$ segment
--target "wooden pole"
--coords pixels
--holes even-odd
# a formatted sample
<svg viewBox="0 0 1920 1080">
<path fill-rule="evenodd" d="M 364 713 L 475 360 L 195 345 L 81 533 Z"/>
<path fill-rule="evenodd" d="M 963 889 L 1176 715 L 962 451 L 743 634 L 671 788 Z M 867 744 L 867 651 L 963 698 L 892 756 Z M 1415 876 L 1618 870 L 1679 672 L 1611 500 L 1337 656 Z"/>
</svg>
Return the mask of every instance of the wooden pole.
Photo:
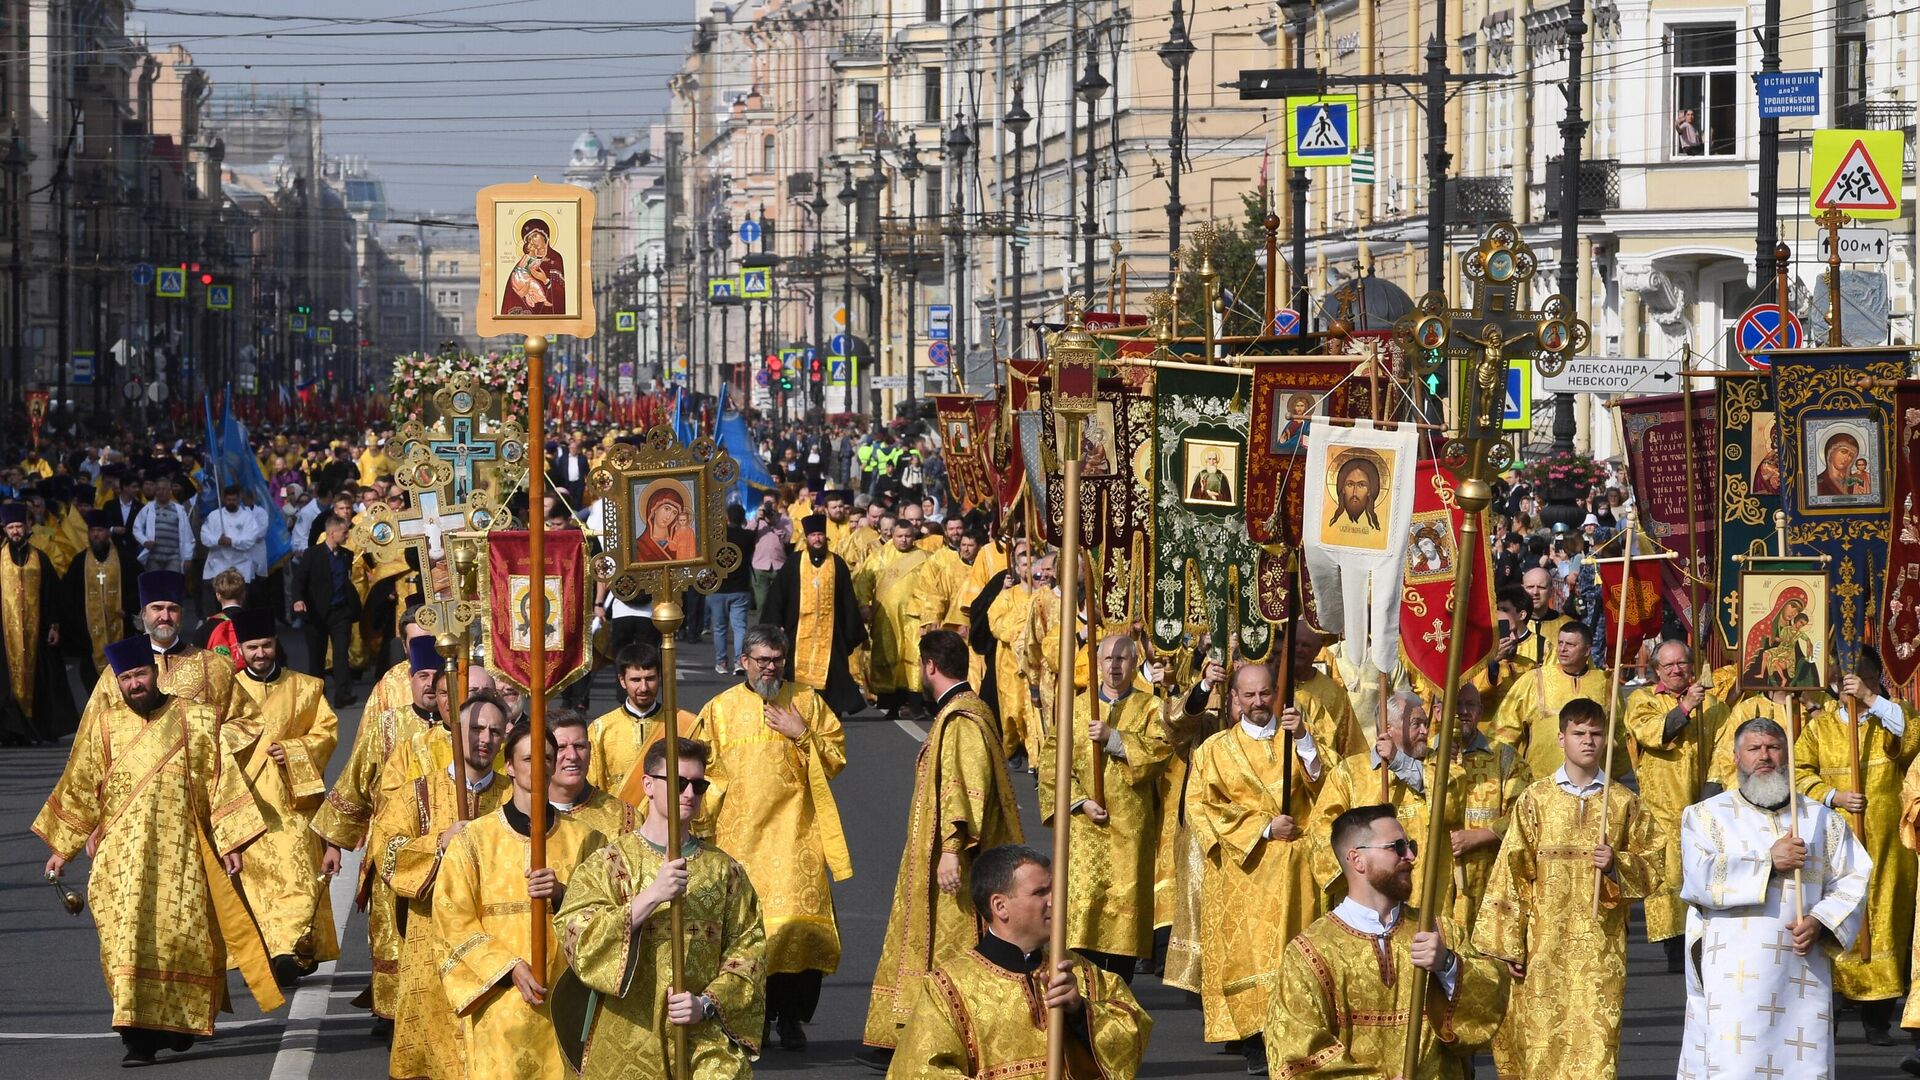
<svg viewBox="0 0 1920 1080">
<path fill-rule="evenodd" d="M 1069 885 L 1069 819 L 1071 811 L 1072 738 L 1071 729 L 1075 691 L 1073 673 L 1079 585 L 1081 448 L 1083 416 L 1062 412 L 1065 425 L 1062 453 L 1064 464 L 1064 506 L 1058 576 L 1061 593 L 1057 653 L 1061 659 L 1055 685 L 1056 725 L 1054 772 L 1053 903 L 1065 912 Z M 1048 1011 L 1047 1080 L 1065 1080 L 1065 1013 L 1057 1007 Z M 1046 979 L 1068 958 L 1065 919 L 1053 919 L 1050 930 Z"/>
<path fill-rule="evenodd" d="M 1604 754 L 1603 779 L 1599 820 L 1599 842 L 1606 845 L 1610 802 L 1607 796 L 1607 787 L 1613 783 L 1613 755 L 1618 721 L 1619 687 L 1623 666 L 1626 619 L 1628 607 L 1628 591 L 1632 583 L 1633 558 L 1637 544 L 1630 538 L 1624 543 L 1620 596 L 1615 628 L 1613 665 L 1610 672 L 1607 702 L 1608 722 Z M 1599 913 L 1603 871 L 1596 866 L 1594 873 L 1592 914 L 1597 918 Z"/>
<path fill-rule="evenodd" d="M 1789 778 L 1789 837 L 1797 835 L 1799 795 L 1794 779 L 1796 775 L 1795 743 L 1797 738 L 1799 701 L 1796 693 L 1789 691 L 1787 695 L 1787 726 L 1787 770 Z M 1801 870 L 1797 868 L 1793 871 L 1796 911 L 1796 921 L 1805 918 L 1805 909 Z M 1863 935 L 1868 920 L 1862 919 Z"/>
<path fill-rule="evenodd" d="M 1304 618 L 1304 595 L 1302 591 L 1299 553 L 1295 551 L 1289 554 L 1287 572 L 1287 620 L 1283 625 L 1280 645 L 1281 651 L 1277 667 L 1275 700 L 1277 712 L 1293 706 L 1295 694 L 1295 682 L 1293 673 L 1294 657 L 1300 624 Z M 1294 748 L 1293 737 L 1285 731 L 1281 732 L 1282 746 L 1280 803 L 1282 814 L 1290 814 L 1292 805 Z M 1237 634 L 1229 639 L 1237 647 Z"/>
<path fill-rule="evenodd" d="M 1088 697 L 1090 722 L 1098 722 L 1100 715 L 1100 701 L 1101 671 L 1099 665 L 1099 622 L 1096 609 L 1097 558 L 1089 557 L 1087 561 L 1086 579 L 1088 619 L 1088 638 L 1087 645 L 1089 686 Z M 1092 746 L 1090 786 L 1092 800 L 1106 810 L 1106 797 L 1104 779 L 1105 757 L 1103 744 L 1096 743 Z"/>
<path fill-rule="evenodd" d="M 1689 601 L 1689 616 L 1697 649 L 1704 649 L 1709 639 L 1705 632 L 1705 620 L 1701 608 L 1700 583 L 1704 570 L 1699 561 L 1699 535 L 1697 530 L 1694 402 L 1692 377 L 1686 373 L 1693 367 L 1690 344 L 1683 347 L 1682 398 L 1687 534 L 1688 538 L 1686 583 Z"/>
<path fill-rule="evenodd" d="M 444 631 L 435 638 L 436 649 L 443 659 L 443 669 L 447 682 L 449 736 L 451 741 L 454 789 L 458 820 L 465 821 L 472 817 L 469 797 L 464 726 L 461 715 L 465 697 L 466 669 L 461 653 L 464 636 Z"/>
<path fill-rule="evenodd" d="M 670 811 L 667 815 L 667 860 L 679 857 L 685 843 L 679 813 L 681 789 L 678 754 L 680 739 L 677 699 L 676 638 L 684 620 L 684 613 L 676 597 L 654 600 L 652 620 L 661 637 L 660 650 L 661 658 L 660 713 L 663 726 L 663 739 L 668 750 L 665 771 Z M 677 992 L 685 989 L 685 946 L 684 897 L 675 897 L 670 904 L 670 991 Z M 673 1049 L 669 1071 L 674 1080 L 685 1080 L 692 1075 L 686 1027 L 672 1023 Z"/>
<path fill-rule="evenodd" d="M 1431 932 L 1436 924 L 1438 905 L 1432 900 L 1442 887 L 1437 853 L 1450 848 L 1446 819 L 1446 796 L 1452 762 L 1453 731 L 1464 658 L 1463 611 L 1457 613 L 1448 635 L 1442 713 L 1446 720 L 1438 725 L 1434 783 L 1429 799 L 1428 835 L 1425 840 L 1428 857 L 1417 864 L 1422 883 L 1417 932 Z M 1477 457 L 1473 473 L 1459 485 L 1455 499 L 1463 511 L 1460 541 L 1455 562 L 1454 597 L 1472 596 L 1475 559 L 1482 530 L 1482 515 L 1493 500 L 1491 486 L 1481 473 L 1485 462 Z M 1430 973 L 1417 966 L 1413 972 L 1401 1076 L 1414 1077 L 1419 1075 L 1421 1034 Z M 1470 453 L 1484 453 L 1484 446 L 1477 441 L 1469 443 Z M 1457 948 L 1461 943 L 1449 942 L 1448 948 Z"/>
<path fill-rule="evenodd" d="M 525 341 L 528 370 L 529 437 L 527 441 L 528 465 L 528 546 L 531 574 L 536 586 L 530 589 L 529 620 L 529 719 L 533 744 L 530 813 L 530 870 L 547 867 L 546 855 L 548 768 L 543 751 L 546 737 L 546 609 L 544 544 L 545 518 L 544 504 L 546 411 L 544 369 L 547 342 L 544 334 L 528 334 Z M 545 899 L 530 900 L 532 937 L 530 965 L 540 978 L 546 978 L 549 918 L 549 905 Z"/>
<path fill-rule="evenodd" d="M 1862 707 L 1858 698 L 1848 695 L 1844 699 L 1847 715 L 1847 727 L 1851 792 L 1859 795 L 1864 792 L 1860 747 L 1861 741 L 1860 711 Z M 1871 919 L 1862 919 L 1858 940 L 1861 962 L 1870 962 L 1873 954 Z M 1854 835 L 1863 845 L 1866 841 L 1864 811 L 1852 813 Z"/>
</svg>

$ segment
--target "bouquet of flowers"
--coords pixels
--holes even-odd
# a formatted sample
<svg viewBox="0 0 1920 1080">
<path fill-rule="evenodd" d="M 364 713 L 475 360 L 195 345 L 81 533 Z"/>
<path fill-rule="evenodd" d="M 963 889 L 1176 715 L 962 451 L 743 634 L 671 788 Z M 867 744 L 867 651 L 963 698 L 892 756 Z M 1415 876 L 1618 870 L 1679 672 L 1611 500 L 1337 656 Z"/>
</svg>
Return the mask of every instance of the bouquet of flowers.
<svg viewBox="0 0 1920 1080">
<path fill-rule="evenodd" d="M 1584 497 L 1591 489 L 1605 485 L 1610 477 L 1607 465 L 1588 456 L 1576 453 L 1554 454 L 1548 453 L 1518 466 L 1515 471 L 1518 479 L 1541 492 L 1554 485 L 1565 484 L 1572 488 L 1577 497 Z"/>
<path fill-rule="evenodd" d="M 517 350 L 511 353 L 489 352 L 483 355 L 468 352 L 408 353 L 395 357 L 389 397 L 389 415 L 396 425 L 411 419 L 425 421 L 432 395 L 458 373 L 475 374 L 483 387 L 495 395 L 499 415 L 525 417 L 529 412 L 526 357 Z"/>
</svg>

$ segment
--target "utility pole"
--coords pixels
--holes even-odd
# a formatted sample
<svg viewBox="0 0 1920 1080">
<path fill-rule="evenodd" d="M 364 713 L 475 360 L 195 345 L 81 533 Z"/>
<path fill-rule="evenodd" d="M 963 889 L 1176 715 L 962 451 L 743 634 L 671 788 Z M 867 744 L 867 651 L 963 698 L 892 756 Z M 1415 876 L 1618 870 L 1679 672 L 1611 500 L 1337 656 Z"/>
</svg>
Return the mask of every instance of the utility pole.
<svg viewBox="0 0 1920 1080">
<path fill-rule="evenodd" d="M 1094 275 L 1095 242 L 1099 229 L 1096 205 L 1097 184 L 1095 154 L 1095 144 L 1098 131 L 1096 120 L 1096 104 L 1111 85 L 1099 71 L 1097 65 L 1098 51 L 1092 39 L 1090 29 L 1087 47 L 1087 63 L 1085 71 L 1075 85 L 1075 92 L 1087 107 L 1087 124 L 1085 158 L 1086 185 L 1084 195 L 1084 219 L 1081 230 L 1083 250 L 1083 298 L 1091 305 L 1095 286 Z"/>
<path fill-rule="evenodd" d="M 812 213 L 815 234 L 812 264 L 813 290 L 813 325 L 810 344 L 813 359 L 807 362 L 808 398 L 813 407 L 824 409 L 824 396 L 827 348 L 824 315 L 824 215 L 830 206 L 824 194 L 824 159 L 816 164 L 813 198 L 808 205 Z M 821 377 L 816 381 L 813 377 L 817 365 Z"/>
<path fill-rule="evenodd" d="M 1012 333 L 1008 356 L 1020 356 L 1024 338 L 1024 256 L 1026 241 L 1024 230 L 1025 204 L 1024 198 L 1025 186 L 1021 170 L 1024 158 L 1024 135 L 1032 119 L 1023 104 L 1023 79 L 1016 75 L 1011 105 L 1002 122 L 1014 133 L 1014 154 L 1013 167 L 1010 173 L 1012 190 L 1011 255 L 1011 317 Z"/>
<path fill-rule="evenodd" d="M 1291 238 L 1293 271 L 1289 305 L 1298 317 L 1300 329 L 1304 333 L 1310 324 L 1310 308 L 1306 262 L 1307 207 L 1310 171 L 1303 167 L 1295 167 L 1290 175 L 1292 230 Z M 1306 70 L 1306 43 L 1312 4 L 1298 0 L 1290 5 L 1293 20 L 1292 38 L 1295 68 Z M 1274 332 L 1272 326 L 1264 326 L 1259 333 L 1269 334 Z M 1442 0 L 1435 7 L 1444 7 L 1446 0 Z"/>
<path fill-rule="evenodd" d="M 1778 238 L 1778 219 L 1780 119 L 1762 117 L 1759 122 L 1758 154 L 1759 166 L 1757 193 L 1757 231 L 1754 285 L 1755 289 L 1754 301 L 1759 302 L 1768 290 L 1774 288 L 1776 273 L 1775 248 Z M 1756 31 L 1762 47 L 1761 68 L 1762 73 L 1779 73 L 1782 69 L 1780 49 L 1781 0 L 1764 0 L 1764 26 Z"/>
<path fill-rule="evenodd" d="M 1588 127 L 1582 111 L 1582 59 L 1586 11 L 1585 0 L 1569 0 L 1565 8 L 1568 72 L 1563 91 L 1566 102 L 1566 114 L 1560 125 L 1563 142 L 1560 201 L 1561 227 L 1559 264 L 1557 277 L 1558 291 L 1577 310 L 1581 269 L 1578 250 L 1583 140 Z M 1552 451 L 1556 454 L 1572 454 L 1577 430 L 1573 394 L 1555 394 L 1552 424 Z"/>
<path fill-rule="evenodd" d="M 1427 234 L 1427 291 L 1444 295 L 1449 279 L 1446 243 L 1446 177 L 1452 158 L 1447 149 L 1447 128 L 1445 115 L 1448 75 L 1446 64 L 1447 2 L 1443 1 L 1430 5 L 1434 15 L 1434 30 L 1428 42 L 1425 86 L 1428 141 L 1429 204 Z"/>
</svg>

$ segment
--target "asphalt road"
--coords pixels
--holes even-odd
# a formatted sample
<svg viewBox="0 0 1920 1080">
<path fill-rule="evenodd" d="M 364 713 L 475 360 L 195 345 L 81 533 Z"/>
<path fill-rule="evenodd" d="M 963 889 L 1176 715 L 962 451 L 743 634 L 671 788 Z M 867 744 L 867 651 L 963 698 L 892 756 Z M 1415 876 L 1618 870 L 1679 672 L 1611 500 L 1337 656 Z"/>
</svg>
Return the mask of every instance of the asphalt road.
<svg viewBox="0 0 1920 1080">
<path fill-rule="evenodd" d="M 47 852 L 27 829 L 66 759 L 64 749 L 0 750 L 0 950 L 10 976 L 0 994 L 0 1051 L 10 1077 L 119 1075 L 120 1044 L 111 1032 L 91 918 L 66 916 L 40 874 Z M 855 867 L 854 877 L 833 887 L 844 949 L 840 971 L 828 977 L 805 1054 L 769 1048 L 756 1067 L 760 1073 L 850 1077 L 873 1075 L 854 1063 L 904 837 L 914 758 L 925 732 L 866 714 L 847 721 L 848 766 L 835 783 Z M 364 917 L 355 911 L 344 922 L 342 960 L 307 978 L 288 1008 L 261 1016 L 235 975 L 231 981 L 235 1013 L 223 1018 L 219 1035 L 163 1068 L 170 1074 L 209 1078 L 384 1078 L 387 1047 L 368 1036 L 368 1017 L 348 1004 L 368 983 Z M 1683 991 L 1678 976 L 1666 975 L 1661 950 L 1637 941 L 1631 948 L 1620 1076 L 1640 1080 L 1673 1076 L 1681 1034 Z M 1142 1077 L 1240 1074 L 1240 1061 L 1202 1043 L 1198 1002 L 1143 975 L 1133 989 L 1156 1023 Z M 1840 1013 L 1838 1077 L 1896 1077 L 1904 1048 L 1873 1048 L 1863 1042 L 1856 1016 Z M 694 710 L 730 683 L 713 674 L 707 645 L 682 647 L 679 684 L 683 706 Z M 1051 837 L 1038 826 L 1034 782 L 1024 775 L 1015 779 L 1030 841 L 1047 848 Z M 346 710 L 330 778 L 342 764 L 360 716 L 358 707 Z M 611 676 L 603 670 L 594 686 L 591 713 L 610 708 L 615 699 Z M 86 892 L 84 858 L 67 873 L 70 885 Z M 336 911 L 346 910 L 346 873 L 335 888 Z M 1492 1076 L 1492 1065 L 1483 1059 L 1481 1075 Z"/>
</svg>

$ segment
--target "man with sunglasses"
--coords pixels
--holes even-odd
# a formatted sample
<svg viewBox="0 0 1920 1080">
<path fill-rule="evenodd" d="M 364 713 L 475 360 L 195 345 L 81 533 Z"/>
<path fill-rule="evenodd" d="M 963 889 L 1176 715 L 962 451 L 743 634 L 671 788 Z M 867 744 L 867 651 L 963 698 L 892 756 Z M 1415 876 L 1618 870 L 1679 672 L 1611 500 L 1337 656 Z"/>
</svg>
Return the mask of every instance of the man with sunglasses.
<svg viewBox="0 0 1920 1080">
<path fill-rule="evenodd" d="M 702 831 L 744 865 L 759 897 L 766 930 L 766 1015 L 785 1050 L 805 1050 L 808 1041 L 802 1024 L 811 1021 L 824 975 L 837 970 L 841 949 L 829 879 L 846 880 L 852 872 L 845 836 L 829 782 L 846 765 L 845 738 L 839 719 L 815 690 L 782 677 L 792 651 L 784 629 L 762 623 L 746 630 L 740 655 L 747 671 L 746 681 L 717 695 L 700 712 L 689 735 L 713 748 L 707 772 L 714 785 Z"/>
<path fill-rule="evenodd" d="M 1415 968 L 1429 972 L 1419 1055 L 1422 1076 L 1458 1080 L 1471 1076 L 1471 1056 L 1492 1038 L 1506 1002 L 1507 980 L 1502 965 L 1473 951 L 1460 924 L 1442 914 L 1429 932 L 1415 932 L 1419 919 L 1410 904 L 1418 849 L 1389 804 L 1361 806 L 1341 813 L 1331 824 L 1328 844 L 1339 860 L 1346 898 L 1287 944 L 1276 974 L 1264 1031 L 1271 1068 L 1279 1075 L 1321 1074 L 1396 1076 L 1407 1036 L 1404 1019 Z"/>
</svg>

